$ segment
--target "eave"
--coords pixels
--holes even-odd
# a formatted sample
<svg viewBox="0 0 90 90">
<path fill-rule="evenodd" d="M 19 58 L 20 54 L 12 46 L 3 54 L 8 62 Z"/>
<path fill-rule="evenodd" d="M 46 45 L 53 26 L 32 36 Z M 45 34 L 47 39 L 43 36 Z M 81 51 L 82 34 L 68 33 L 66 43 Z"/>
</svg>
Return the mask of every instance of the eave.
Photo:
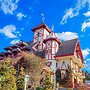
<svg viewBox="0 0 90 90">
<path fill-rule="evenodd" d="M 35 32 L 35 30 L 42 28 L 45 28 L 50 34 L 51 31 L 47 25 L 43 23 L 33 28 L 32 31 Z"/>
<path fill-rule="evenodd" d="M 60 41 L 58 38 L 48 38 L 43 41 L 45 43 L 50 40 L 54 40 L 58 42 L 59 46 L 61 42 Z"/>
<path fill-rule="evenodd" d="M 79 67 L 84 68 L 85 68 L 85 64 L 80 61 L 74 54 L 68 54 L 68 55 L 56 56 L 55 57 L 57 61 L 62 60 L 70 60 L 77 64 Z"/>
</svg>

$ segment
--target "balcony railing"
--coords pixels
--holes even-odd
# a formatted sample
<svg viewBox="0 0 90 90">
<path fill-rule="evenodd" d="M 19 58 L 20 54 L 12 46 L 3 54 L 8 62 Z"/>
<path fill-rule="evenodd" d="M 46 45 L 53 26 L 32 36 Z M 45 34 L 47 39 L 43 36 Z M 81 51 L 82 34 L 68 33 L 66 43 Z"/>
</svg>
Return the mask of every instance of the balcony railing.
<svg viewBox="0 0 90 90">
<path fill-rule="evenodd" d="M 81 72 L 77 71 L 73 69 L 74 70 L 72 70 L 74 75 L 80 77 L 81 78 L 85 78 L 85 75 L 81 73 L 83 72 Z"/>
<path fill-rule="evenodd" d="M 81 62 L 81 60 L 75 56 L 72 58 L 73 63 L 74 62 L 75 63 L 80 67 L 84 68 L 85 66 L 85 64 Z"/>
</svg>

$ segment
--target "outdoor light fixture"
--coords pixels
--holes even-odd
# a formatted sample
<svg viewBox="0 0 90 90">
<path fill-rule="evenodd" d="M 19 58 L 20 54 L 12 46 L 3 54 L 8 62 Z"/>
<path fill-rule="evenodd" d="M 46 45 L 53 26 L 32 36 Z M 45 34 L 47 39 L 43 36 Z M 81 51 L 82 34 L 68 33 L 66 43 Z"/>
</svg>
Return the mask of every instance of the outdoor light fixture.
<svg viewBox="0 0 90 90">
<path fill-rule="evenodd" d="M 25 75 L 25 79 L 24 77 L 25 83 L 24 90 L 26 90 L 27 84 L 27 83 L 29 80 L 29 75 Z"/>
</svg>

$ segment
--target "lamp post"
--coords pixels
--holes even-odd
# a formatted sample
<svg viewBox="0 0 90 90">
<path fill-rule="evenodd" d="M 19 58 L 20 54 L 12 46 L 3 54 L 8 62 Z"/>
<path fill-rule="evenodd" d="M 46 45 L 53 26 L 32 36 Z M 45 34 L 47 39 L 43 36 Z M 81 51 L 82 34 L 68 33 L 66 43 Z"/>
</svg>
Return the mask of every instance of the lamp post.
<svg viewBox="0 0 90 90">
<path fill-rule="evenodd" d="M 28 79 L 29 81 L 29 75 L 25 75 L 25 79 L 24 77 L 25 83 L 24 90 L 26 90 Z"/>
</svg>

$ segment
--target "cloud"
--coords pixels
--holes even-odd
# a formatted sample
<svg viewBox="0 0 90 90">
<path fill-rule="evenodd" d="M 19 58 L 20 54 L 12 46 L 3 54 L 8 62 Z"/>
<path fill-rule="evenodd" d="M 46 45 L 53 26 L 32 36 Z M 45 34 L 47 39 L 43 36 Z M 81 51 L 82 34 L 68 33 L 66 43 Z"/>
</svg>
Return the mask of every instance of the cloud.
<svg viewBox="0 0 90 90">
<path fill-rule="evenodd" d="M 86 21 L 84 21 L 81 28 L 81 31 L 84 32 L 87 30 L 85 29 L 90 27 L 90 20 Z"/>
<path fill-rule="evenodd" d="M 82 37 L 84 37 L 84 35 L 79 36 Z"/>
<path fill-rule="evenodd" d="M 64 15 L 62 19 L 61 24 L 63 24 L 67 23 L 67 19 L 69 18 L 73 18 L 73 17 L 78 15 L 78 12 L 74 13 L 74 9 L 72 8 L 71 8 L 67 10 L 65 15 Z"/>
<path fill-rule="evenodd" d="M 1 9 L 5 14 L 13 14 L 14 12 L 18 7 L 17 2 L 18 4 L 19 0 L 2 0 L 0 1 Z"/>
<path fill-rule="evenodd" d="M 90 11 L 87 12 L 82 15 L 85 15 L 86 17 L 90 17 Z"/>
<path fill-rule="evenodd" d="M 43 23 L 45 21 L 45 17 L 43 13 L 41 13 Z"/>
<path fill-rule="evenodd" d="M 89 58 L 84 61 L 85 63 L 86 68 L 84 69 L 89 70 L 90 70 L 90 58 Z"/>
<path fill-rule="evenodd" d="M 17 3 L 21 0 L 16 0 L 16 4 Z"/>
<path fill-rule="evenodd" d="M 87 3 L 88 5 L 88 11 L 90 8 L 90 0 L 82 0 L 84 1 L 81 0 L 77 0 L 77 2 L 75 6 L 76 7 L 70 8 L 66 11 L 64 16 L 63 17 L 60 23 L 63 24 L 67 23 L 67 20 L 70 18 L 72 18 L 78 15 L 79 15 L 79 11 L 85 7 Z"/>
<path fill-rule="evenodd" d="M 78 34 L 74 32 L 64 32 L 60 33 L 55 33 L 57 37 L 61 40 L 65 40 L 64 41 L 73 39 L 78 38 Z"/>
<path fill-rule="evenodd" d="M 31 7 L 29 8 L 30 12 L 33 12 L 33 10 L 34 12 L 33 7 Z"/>
<path fill-rule="evenodd" d="M 17 38 L 16 34 L 15 36 L 16 27 L 13 25 L 8 25 L 4 27 L 5 28 L 0 29 L 0 33 L 1 33 L 8 37 L 9 38 Z"/>
<path fill-rule="evenodd" d="M 82 50 L 83 57 L 86 58 L 90 53 L 90 49 L 89 48 L 85 48 L 87 49 Z"/>
<path fill-rule="evenodd" d="M 90 61 L 90 58 L 89 58 L 85 61 Z"/>
<path fill-rule="evenodd" d="M 19 42 L 21 40 L 17 39 L 15 39 L 11 41 L 10 44 L 14 44 Z"/>
<path fill-rule="evenodd" d="M 17 16 L 18 20 L 22 20 L 23 17 L 25 17 L 27 16 L 22 13 L 18 13 Z"/>
</svg>

